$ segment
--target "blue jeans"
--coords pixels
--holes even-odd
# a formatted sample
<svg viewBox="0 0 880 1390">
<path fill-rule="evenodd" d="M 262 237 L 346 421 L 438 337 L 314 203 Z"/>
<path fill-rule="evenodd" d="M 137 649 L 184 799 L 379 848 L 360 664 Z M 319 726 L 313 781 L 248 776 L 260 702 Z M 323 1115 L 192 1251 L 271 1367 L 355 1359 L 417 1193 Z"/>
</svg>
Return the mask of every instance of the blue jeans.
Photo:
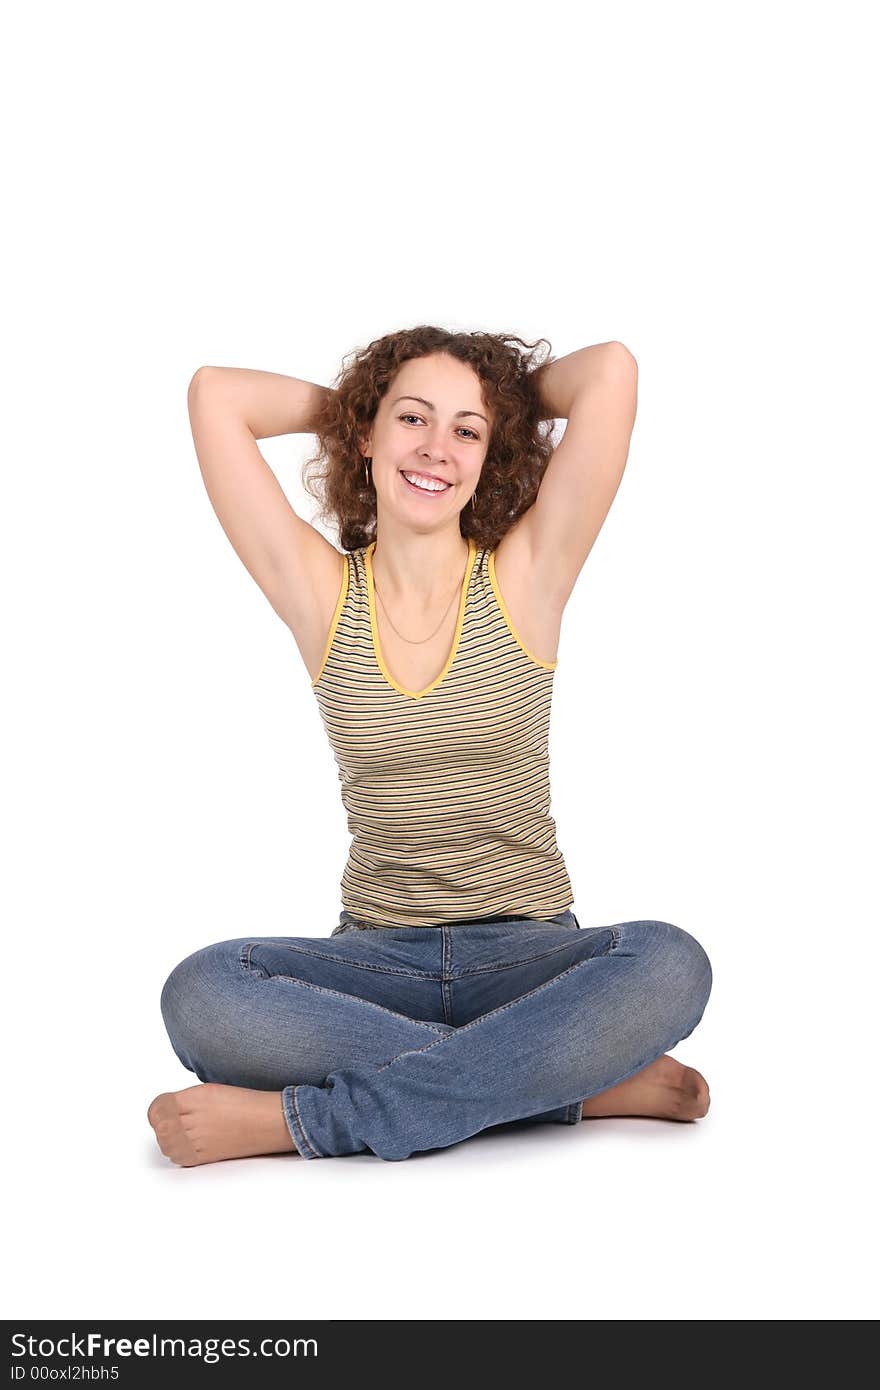
<svg viewBox="0 0 880 1390">
<path fill-rule="evenodd" d="M 175 1053 L 201 1081 L 278 1091 L 294 1147 L 306 1159 L 370 1152 L 385 1160 L 403 1160 L 416 1152 L 447 1147 L 492 1126 L 516 1121 L 578 1123 L 583 1100 L 627 1079 L 690 1035 L 703 1015 L 713 981 L 709 958 L 694 937 L 671 923 L 647 920 L 583 929 L 570 909 L 548 920 L 501 916 L 427 927 L 376 928 L 364 925 L 344 910 L 330 937 L 239 937 L 207 946 L 178 963 L 163 986 L 160 1009 Z"/>
</svg>

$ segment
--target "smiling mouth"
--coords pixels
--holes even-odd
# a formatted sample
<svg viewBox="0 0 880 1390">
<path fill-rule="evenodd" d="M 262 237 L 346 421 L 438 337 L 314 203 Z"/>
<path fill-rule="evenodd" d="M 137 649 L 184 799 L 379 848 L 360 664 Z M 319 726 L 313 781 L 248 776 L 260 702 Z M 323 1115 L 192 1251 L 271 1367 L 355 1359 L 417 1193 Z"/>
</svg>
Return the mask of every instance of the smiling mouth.
<svg viewBox="0 0 880 1390">
<path fill-rule="evenodd" d="M 410 490 L 421 493 L 427 496 L 438 496 L 450 489 L 452 484 L 446 483 L 441 479 L 432 478 L 431 475 L 423 475 L 414 470 L 399 470 L 404 482 Z M 422 476 L 430 486 L 410 481 L 410 477 L 417 478 Z"/>
</svg>

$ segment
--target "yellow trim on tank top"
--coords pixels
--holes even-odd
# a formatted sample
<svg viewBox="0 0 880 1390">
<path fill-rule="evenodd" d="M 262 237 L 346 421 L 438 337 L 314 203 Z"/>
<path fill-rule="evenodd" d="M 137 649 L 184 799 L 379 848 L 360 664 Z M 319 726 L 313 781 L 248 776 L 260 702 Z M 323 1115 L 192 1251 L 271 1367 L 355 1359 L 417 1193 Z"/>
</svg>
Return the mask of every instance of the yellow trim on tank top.
<svg viewBox="0 0 880 1390">
<path fill-rule="evenodd" d="M 553 670 L 558 666 L 558 659 L 551 662 L 543 660 L 530 651 L 517 632 L 512 621 L 499 588 L 495 572 L 495 554 L 493 549 L 489 554 L 488 565 L 489 577 L 498 603 L 511 634 L 523 651 L 534 663 L 543 668 Z"/>
<path fill-rule="evenodd" d="M 333 642 L 340 617 L 347 593 L 349 580 L 349 566 L 348 553 L 344 551 L 341 555 L 343 562 L 340 589 L 318 673 L 311 685 L 313 689 L 321 679 Z"/>
</svg>

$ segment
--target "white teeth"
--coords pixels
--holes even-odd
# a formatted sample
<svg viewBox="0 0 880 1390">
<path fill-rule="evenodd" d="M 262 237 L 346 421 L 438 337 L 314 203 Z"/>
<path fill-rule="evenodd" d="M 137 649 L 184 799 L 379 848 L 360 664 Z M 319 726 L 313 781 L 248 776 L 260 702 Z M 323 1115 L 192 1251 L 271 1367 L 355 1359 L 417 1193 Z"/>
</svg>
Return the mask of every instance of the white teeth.
<svg viewBox="0 0 880 1390">
<path fill-rule="evenodd" d="M 413 475 L 401 470 L 405 478 L 413 485 L 432 492 L 445 490 L 451 485 L 431 481 L 426 478 L 422 478 L 416 475 Z"/>
</svg>

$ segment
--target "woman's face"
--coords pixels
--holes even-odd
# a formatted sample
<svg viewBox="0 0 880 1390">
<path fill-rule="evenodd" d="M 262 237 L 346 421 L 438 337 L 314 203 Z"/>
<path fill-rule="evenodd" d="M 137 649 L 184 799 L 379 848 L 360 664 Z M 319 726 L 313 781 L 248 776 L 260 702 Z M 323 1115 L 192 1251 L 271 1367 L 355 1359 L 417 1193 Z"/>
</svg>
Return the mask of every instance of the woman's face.
<svg viewBox="0 0 880 1390">
<path fill-rule="evenodd" d="M 364 456 L 372 458 L 371 473 L 380 512 L 388 511 L 405 524 L 447 525 L 465 507 L 476 489 L 488 447 L 492 416 L 483 399 L 480 379 L 470 367 L 443 352 L 405 362 L 383 397 L 364 449 Z M 429 481 L 439 480 L 447 486 L 437 491 L 427 491 L 409 483 L 403 475 L 430 475 Z"/>
</svg>

